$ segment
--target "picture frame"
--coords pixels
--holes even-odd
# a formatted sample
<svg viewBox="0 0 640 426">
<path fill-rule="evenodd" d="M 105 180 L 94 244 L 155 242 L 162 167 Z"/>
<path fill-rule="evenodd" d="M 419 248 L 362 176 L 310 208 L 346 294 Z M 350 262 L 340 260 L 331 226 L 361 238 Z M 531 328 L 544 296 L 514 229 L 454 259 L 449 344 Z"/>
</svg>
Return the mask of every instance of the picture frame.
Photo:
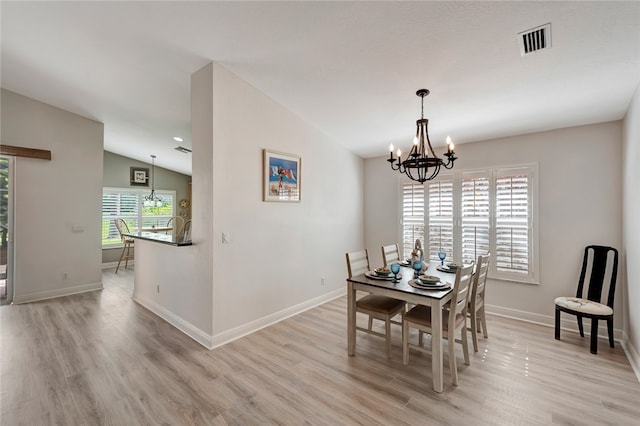
<svg viewBox="0 0 640 426">
<path fill-rule="evenodd" d="M 130 167 L 130 186 L 142 186 L 149 187 L 149 168 L 135 167 Z"/>
<path fill-rule="evenodd" d="M 268 202 L 301 202 L 301 157 L 297 155 L 274 151 L 267 149 L 263 149 L 263 201 Z"/>
</svg>

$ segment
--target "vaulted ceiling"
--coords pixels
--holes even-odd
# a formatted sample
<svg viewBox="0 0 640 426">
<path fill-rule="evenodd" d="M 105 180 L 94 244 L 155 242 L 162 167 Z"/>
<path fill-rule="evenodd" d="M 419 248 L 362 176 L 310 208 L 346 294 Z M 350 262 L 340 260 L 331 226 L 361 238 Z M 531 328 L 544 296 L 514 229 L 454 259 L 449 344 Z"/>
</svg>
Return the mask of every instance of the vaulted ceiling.
<svg viewBox="0 0 640 426">
<path fill-rule="evenodd" d="M 430 119 L 430 136 L 434 145 L 443 146 L 445 137 L 450 134 L 456 144 L 577 125 L 621 119 L 640 80 L 640 2 L 184 2 L 16 2 L 1 2 L 1 81 L 2 87 L 105 123 L 105 150 L 147 162 L 153 153 L 159 166 L 190 174 L 192 156 L 173 150 L 178 145 L 190 147 L 190 75 L 209 62 L 215 60 L 353 152 L 365 158 L 385 154 L 390 143 L 408 149 L 420 111 L 420 100 L 414 93 L 422 87 L 432 90 L 425 100 L 425 116 Z M 551 23 L 550 48 L 521 57 L 518 33 Z M 174 136 L 184 137 L 184 142 L 173 141 Z"/>
</svg>

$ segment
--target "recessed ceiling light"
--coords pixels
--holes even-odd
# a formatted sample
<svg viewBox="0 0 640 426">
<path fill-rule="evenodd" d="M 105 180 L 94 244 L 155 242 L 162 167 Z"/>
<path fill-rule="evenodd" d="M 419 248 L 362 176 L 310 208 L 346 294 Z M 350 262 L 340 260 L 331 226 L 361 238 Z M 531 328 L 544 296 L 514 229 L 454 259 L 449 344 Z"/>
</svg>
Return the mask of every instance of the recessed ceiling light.
<svg viewBox="0 0 640 426">
<path fill-rule="evenodd" d="M 173 139 L 178 142 L 183 142 L 183 139 L 180 137 L 174 136 Z"/>
</svg>

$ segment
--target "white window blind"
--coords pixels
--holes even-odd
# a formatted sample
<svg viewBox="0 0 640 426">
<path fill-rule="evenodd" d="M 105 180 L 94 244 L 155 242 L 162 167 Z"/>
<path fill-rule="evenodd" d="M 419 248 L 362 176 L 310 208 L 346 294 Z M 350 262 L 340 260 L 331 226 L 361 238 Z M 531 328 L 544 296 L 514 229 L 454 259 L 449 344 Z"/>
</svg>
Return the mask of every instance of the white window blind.
<svg viewBox="0 0 640 426">
<path fill-rule="evenodd" d="M 529 178 L 527 174 L 519 173 L 512 174 L 507 171 L 497 171 L 495 178 L 496 191 L 495 202 L 496 252 L 495 259 L 496 267 L 499 272 L 505 272 L 515 274 L 528 275 L 530 268 L 529 232 L 530 224 L 529 202 L 530 196 Z"/>
<path fill-rule="evenodd" d="M 443 250 L 450 260 L 453 255 L 453 245 L 454 237 L 453 233 L 454 207 L 453 180 L 443 180 L 437 182 L 433 182 L 427 186 L 429 195 L 428 199 L 429 213 L 428 221 L 429 233 L 429 239 L 428 243 L 423 240 L 424 248 L 429 251 L 425 257 L 432 261 L 439 261 L 438 252 Z"/>
<path fill-rule="evenodd" d="M 402 186 L 403 197 L 402 212 L 402 256 L 406 259 L 413 249 L 415 240 L 419 239 L 424 243 L 425 227 L 425 189 L 422 184 L 410 182 L 405 182 Z"/>
<path fill-rule="evenodd" d="M 475 176 L 468 174 L 463 174 L 461 185 L 461 205 L 460 209 L 461 225 L 461 257 L 463 263 L 470 263 L 475 260 L 480 255 L 485 255 L 490 252 L 489 230 L 490 216 L 490 203 L 489 180 L 488 176 Z"/>
<path fill-rule="evenodd" d="M 442 174 L 435 180 L 424 184 L 426 194 L 424 210 L 428 212 L 426 217 L 408 212 L 420 212 L 420 184 L 403 182 L 403 247 L 405 254 L 410 252 L 416 238 L 420 238 L 430 261 L 439 261 L 438 252 L 442 249 L 446 254 L 447 261 L 460 261 L 467 263 L 477 260 L 478 255 L 491 254 L 490 277 L 512 281 L 534 283 L 539 281 L 537 261 L 538 231 L 536 226 L 537 180 L 536 165 L 528 166 Z M 422 239 L 423 235 L 419 231 L 421 218 L 428 231 L 427 240 Z"/>
<path fill-rule="evenodd" d="M 142 202 L 149 191 L 148 189 L 114 188 L 103 188 L 102 205 L 102 246 L 106 247 L 121 244 L 121 240 L 115 225 L 115 219 L 120 218 L 124 219 L 131 232 L 143 227 L 162 226 L 166 225 L 168 219 L 175 215 L 175 191 L 155 191 L 163 200 L 163 207 L 143 207 Z"/>
</svg>

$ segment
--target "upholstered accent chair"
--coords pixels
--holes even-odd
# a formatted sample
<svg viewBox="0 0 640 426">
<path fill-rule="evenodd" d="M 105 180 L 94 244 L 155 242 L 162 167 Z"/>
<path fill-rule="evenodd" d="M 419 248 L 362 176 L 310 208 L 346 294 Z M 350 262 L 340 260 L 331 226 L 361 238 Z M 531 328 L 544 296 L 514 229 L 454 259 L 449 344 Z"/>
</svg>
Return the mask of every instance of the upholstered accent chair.
<svg viewBox="0 0 640 426">
<path fill-rule="evenodd" d="M 579 331 L 581 336 L 584 337 L 583 318 L 591 319 L 590 353 L 597 354 L 598 326 L 598 320 L 606 320 L 610 347 L 614 347 L 613 331 L 614 299 L 617 275 L 618 257 L 618 250 L 612 247 L 595 245 L 590 245 L 585 248 L 582 266 L 577 291 L 575 297 L 555 297 L 555 339 L 560 341 L 560 325 L 561 311 L 577 317 Z M 607 276 L 608 278 L 608 289 L 605 300 L 603 293 Z M 585 280 L 589 276 L 587 285 L 585 288 Z"/>
</svg>

